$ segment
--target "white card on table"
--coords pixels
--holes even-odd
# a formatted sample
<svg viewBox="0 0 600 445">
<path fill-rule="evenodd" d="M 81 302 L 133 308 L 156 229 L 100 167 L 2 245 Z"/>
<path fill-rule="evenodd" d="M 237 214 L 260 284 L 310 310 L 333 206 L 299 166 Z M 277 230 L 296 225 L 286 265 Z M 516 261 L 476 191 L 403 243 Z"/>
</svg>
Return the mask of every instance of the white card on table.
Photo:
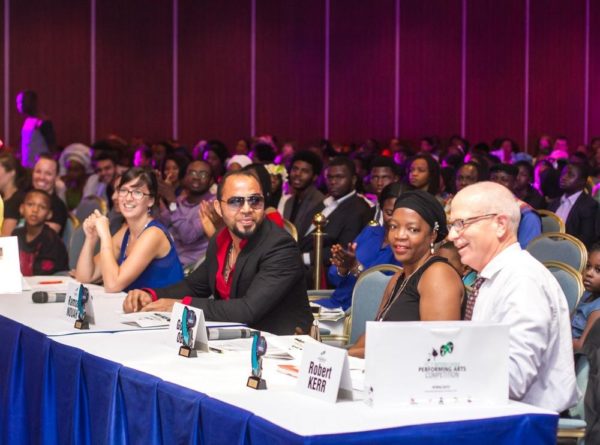
<svg viewBox="0 0 600 445">
<path fill-rule="evenodd" d="M 502 404 L 508 402 L 508 325 L 465 321 L 445 322 L 367 322 L 365 358 L 365 384 L 366 402 L 373 405 L 386 404 L 434 404 L 441 405 L 453 403 L 495 403 Z"/>
<path fill-rule="evenodd" d="M 86 320 L 90 325 L 95 324 L 95 319 L 93 297 L 88 288 L 83 285 L 83 284 L 75 282 L 69 282 L 67 285 L 67 291 L 65 301 L 65 314 L 67 319 L 72 320 L 76 320 L 78 317 L 78 302 L 80 287 L 82 287 L 82 295 L 84 306 Z"/>
<path fill-rule="evenodd" d="M 0 293 L 18 293 L 22 292 L 22 278 L 20 266 L 20 260 L 18 244 L 18 240 L 16 236 L 9 237 L 0 237 Z"/>
<path fill-rule="evenodd" d="M 342 398 L 348 399 L 352 400 L 352 385 L 349 368 L 347 351 L 342 349 L 320 343 L 311 343 L 305 343 L 300 369 L 299 369 L 296 390 L 301 393 L 333 403 Z"/>
<path fill-rule="evenodd" d="M 202 309 L 184 305 L 180 303 L 175 303 L 172 311 L 168 334 L 169 342 L 178 349 L 184 344 L 182 336 L 183 314 L 185 307 L 187 310 L 187 328 L 190 336 L 190 340 L 195 350 L 205 352 L 209 351 L 206 325 Z"/>
</svg>

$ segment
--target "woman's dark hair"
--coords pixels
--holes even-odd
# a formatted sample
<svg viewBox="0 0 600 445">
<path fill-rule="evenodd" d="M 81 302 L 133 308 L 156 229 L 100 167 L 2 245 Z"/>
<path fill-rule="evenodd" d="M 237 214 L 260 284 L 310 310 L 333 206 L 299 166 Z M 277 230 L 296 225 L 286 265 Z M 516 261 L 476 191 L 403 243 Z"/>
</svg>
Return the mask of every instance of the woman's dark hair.
<svg viewBox="0 0 600 445">
<path fill-rule="evenodd" d="M 15 171 L 14 182 L 15 186 L 20 190 L 25 190 L 29 188 L 30 178 L 28 173 L 16 159 L 11 153 L 4 153 L 0 155 L 0 163 L 4 168 L 8 172 Z"/>
<path fill-rule="evenodd" d="M 215 153 L 220 160 L 222 164 L 224 170 L 226 160 L 229 156 L 228 150 L 225 144 L 219 140 L 214 140 L 208 141 L 204 151 L 211 151 Z"/>
<path fill-rule="evenodd" d="M 589 249 L 588 253 L 591 254 L 596 252 L 600 252 L 600 241 L 597 241 L 593 243 Z"/>
<path fill-rule="evenodd" d="M 179 169 L 178 180 L 182 180 L 185 177 L 187 168 L 189 164 L 189 160 L 187 157 L 177 154 L 171 153 L 166 156 L 164 160 L 161 173 L 162 173 L 164 178 L 164 172 L 166 165 L 166 160 L 170 160 L 174 161 L 177 165 Z"/>
<path fill-rule="evenodd" d="M 260 164 L 250 164 L 242 169 L 242 171 L 253 173 L 258 180 L 265 198 L 265 208 L 270 207 L 275 207 L 276 209 L 278 203 L 273 203 L 273 195 L 271 189 L 271 178 L 269 173 L 264 165 Z"/>
<path fill-rule="evenodd" d="M 433 195 L 439 194 L 440 189 L 440 167 L 438 162 L 431 155 L 424 153 L 420 153 L 413 157 L 408 164 L 407 170 L 410 170 L 411 165 L 413 164 L 415 160 L 421 159 L 425 160 L 428 165 L 429 179 L 427 191 L 428 192 Z M 408 174 L 405 176 L 408 178 Z"/>
<path fill-rule="evenodd" d="M 530 162 L 523 160 L 524 161 L 519 161 L 514 164 L 517 168 L 522 167 L 526 170 L 530 178 L 530 180 L 533 180 L 534 176 L 534 168 L 532 164 Z"/>
<path fill-rule="evenodd" d="M 158 186 L 157 180 L 154 172 L 148 168 L 138 167 L 132 167 L 123 174 L 117 188 L 121 188 L 125 184 L 132 181 L 137 180 L 135 184 L 140 185 L 145 184 L 148 188 L 150 196 L 155 199 L 155 205 L 157 204 Z"/>
<path fill-rule="evenodd" d="M 410 189 L 406 184 L 398 182 L 394 182 L 396 183 L 391 183 L 384 187 L 381 192 L 378 200 L 380 208 L 383 209 L 384 203 L 389 199 L 397 199 L 403 193 Z"/>
</svg>

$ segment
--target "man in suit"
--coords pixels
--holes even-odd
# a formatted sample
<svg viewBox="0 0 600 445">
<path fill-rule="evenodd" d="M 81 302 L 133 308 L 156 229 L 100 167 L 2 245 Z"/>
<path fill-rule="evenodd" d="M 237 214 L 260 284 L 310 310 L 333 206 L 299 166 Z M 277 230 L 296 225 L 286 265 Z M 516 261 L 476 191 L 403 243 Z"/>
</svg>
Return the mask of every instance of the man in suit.
<svg viewBox="0 0 600 445">
<path fill-rule="evenodd" d="M 563 192 L 563 195 L 549 204 L 548 208 L 555 213 L 565 222 L 566 232 L 578 238 L 588 247 L 596 241 L 600 235 L 600 212 L 598 202 L 589 196 L 584 190 L 589 172 L 589 167 L 585 164 L 569 162 L 563 169 L 560 178 L 560 188 Z"/>
<path fill-rule="evenodd" d="M 171 311 L 175 302 L 182 302 L 202 309 L 207 320 L 241 322 L 255 329 L 281 335 L 292 334 L 299 328 L 307 333 L 313 320 L 308 302 L 303 269 L 297 245 L 287 233 L 264 217 L 264 194 L 258 181 L 252 173 L 244 171 L 234 171 L 226 174 L 218 185 L 215 209 L 223 219 L 225 227 L 210 240 L 205 261 L 189 277 L 177 284 L 161 289 L 145 289 L 129 291 L 123 305 L 124 311 Z"/>
<path fill-rule="evenodd" d="M 300 151 L 294 155 L 291 165 L 289 183 L 292 190 L 292 195 L 288 196 L 283 204 L 283 208 L 282 212 L 283 217 L 293 223 L 297 229 L 299 238 L 304 236 L 312 223 L 312 220 L 316 212 L 316 207 L 322 204 L 324 196 L 315 186 L 315 182 L 321 172 L 322 166 L 322 162 L 318 155 L 310 151 Z"/>
<path fill-rule="evenodd" d="M 357 195 L 355 187 L 357 179 L 354 162 L 345 156 L 339 156 L 332 159 L 329 164 L 326 173 L 328 196 L 315 210 L 322 213 L 327 219 L 324 231 L 322 258 L 325 264 L 329 264 L 331 246 L 335 244 L 346 246 L 351 243 L 370 220 L 372 216 L 372 209 L 363 198 Z M 314 226 L 311 226 L 305 236 L 300 239 L 300 248 L 303 253 L 304 264 L 311 267 L 311 254 L 314 249 L 313 236 Z"/>
</svg>

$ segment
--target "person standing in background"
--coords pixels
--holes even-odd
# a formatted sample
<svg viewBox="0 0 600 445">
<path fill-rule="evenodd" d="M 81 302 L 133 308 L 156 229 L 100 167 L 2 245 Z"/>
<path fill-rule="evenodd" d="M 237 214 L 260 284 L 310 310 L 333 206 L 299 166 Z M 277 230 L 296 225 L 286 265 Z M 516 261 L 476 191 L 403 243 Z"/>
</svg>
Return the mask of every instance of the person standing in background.
<svg viewBox="0 0 600 445">
<path fill-rule="evenodd" d="M 44 118 L 38 114 L 37 97 L 37 93 L 31 90 L 24 90 L 17 95 L 16 104 L 18 112 L 25 117 L 21 132 L 21 162 L 24 167 L 33 168 L 38 156 L 44 153 L 49 153 L 53 151 L 56 143 L 54 129 L 52 123 L 49 119 Z"/>
</svg>

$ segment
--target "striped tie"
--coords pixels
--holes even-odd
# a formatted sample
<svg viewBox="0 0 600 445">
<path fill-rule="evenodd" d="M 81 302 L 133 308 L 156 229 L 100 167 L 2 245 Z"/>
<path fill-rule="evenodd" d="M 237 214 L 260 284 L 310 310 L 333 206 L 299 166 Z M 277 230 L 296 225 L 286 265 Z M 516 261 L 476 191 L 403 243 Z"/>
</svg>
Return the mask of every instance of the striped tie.
<svg viewBox="0 0 600 445">
<path fill-rule="evenodd" d="M 481 286 L 486 279 L 482 277 L 478 277 L 474 283 L 472 287 L 471 291 L 468 296 L 467 303 L 464 320 L 471 320 L 472 318 L 474 308 L 477 297 Z"/>
</svg>

